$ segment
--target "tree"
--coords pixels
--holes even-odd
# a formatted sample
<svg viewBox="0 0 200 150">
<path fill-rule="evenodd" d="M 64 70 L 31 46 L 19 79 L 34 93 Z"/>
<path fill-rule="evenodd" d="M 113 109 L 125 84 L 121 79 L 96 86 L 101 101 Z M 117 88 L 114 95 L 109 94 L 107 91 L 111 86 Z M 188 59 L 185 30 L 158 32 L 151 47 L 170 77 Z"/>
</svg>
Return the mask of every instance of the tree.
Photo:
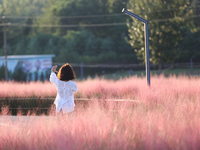
<svg viewBox="0 0 200 150">
<path fill-rule="evenodd" d="M 40 15 L 42 12 L 41 10 L 44 5 L 45 4 L 47 0 L 10 0 L 2 0 L 2 4 L 0 8 L 0 14 L 1 16 L 5 16 L 6 20 L 6 22 L 10 22 L 13 24 L 18 23 L 16 24 L 21 24 L 27 22 L 25 23 L 30 23 L 30 19 L 32 18 L 25 18 L 28 16 L 32 17 Z M 18 27 L 13 27 L 10 29 L 9 30 L 10 34 L 19 36 L 17 35 L 21 32 L 22 34 L 21 30 L 23 30 L 23 27 L 17 26 Z M 22 18 L 19 18 L 20 17 Z"/>
<path fill-rule="evenodd" d="M 113 60 L 123 61 L 126 60 L 130 62 L 135 62 L 135 53 L 129 43 L 127 43 L 126 38 L 128 34 L 126 25 L 116 26 L 101 26 L 101 24 L 120 23 L 125 23 L 127 18 L 128 17 L 120 12 L 129 0 L 99 0 L 95 1 L 87 0 L 73 0 L 69 1 L 59 0 L 50 0 L 45 6 L 43 10 L 44 12 L 44 16 L 48 17 L 48 19 L 39 19 L 36 24 L 42 25 L 40 24 L 64 25 L 77 25 L 76 27 L 66 28 L 58 27 L 42 28 L 38 28 L 38 32 L 42 32 L 48 34 L 52 34 L 55 36 L 59 36 L 64 37 L 70 41 L 69 45 L 66 49 L 70 48 L 81 56 L 86 57 L 92 57 L 105 54 L 109 52 L 109 55 L 115 53 L 118 58 Z M 87 27 L 81 26 L 85 24 L 100 24 L 100 26 Z M 63 55 L 58 57 L 64 57 Z"/>
<path fill-rule="evenodd" d="M 8 54 L 11 55 L 14 50 L 10 48 L 13 45 L 17 45 L 18 41 L 23 36 L 27 36 L 34 33 L 32 33 L 32 28 L 30 27 L 23 27 L 19 25 L 24 24 L 32 24 L 36 18 L 32 18 L 41 14 L 42 12 L 41 10 L 47 0 L 0 0 L 0 16 L 5 16 L 5 21 L 6 23 L 10 22 L 12 24 L 9 26 L 7 26 L 7 31 L 6 29 L 7 35 L 7 46 Z M 3 40 L 4 42 L 3 35 L 3 31 L 4 29 L 2 25 L 0 28 L 0 55 L 3 55 Z M 3 23 L 3 21 L 4 20 L 0 19 L 0 23 Z M 15 25 L 18 24 L 19 26 Z"/>
<path fill-rule="evenodd" d="M 180 62 L 189 62 L 191 57 L 194 56 L 195 56 L 194 59 L 195 62 L 200 62 L 199 57 L 200 59 L 200 53 L 199 49 L 200 45 L 200 29 L 197 30 L 192 32 L 191 29 L 184 27 L 182 28 L 181 29 L 181 35 L 183 38 L 183 39 L 179 45 L 179 49 L 181 50 L 181 57 L 177 60 Z"/>
<path fill-rule="evenodd" d="M 1 66 L 0 67 L 0 80 L 4 80 L 5 78 L 5 66 L 3 65 Z"/>
<path fill-rule="evenodd" d="M 200 11 L 200 0 L 193 0 L 192 4 L 193 10 L 193 15 L 195 16 L 194 20 L 194 24 L 198 27 L 200 27 L 200 17 L 199 19 Z"/>
<path fill-rule="evenodd" d="M 126 39 L 128 32 L 127 33 L 126 19 L 129 17 L 120 12 L 129 0 L 98 0 L 94 1 L 88 0 L 72 0 L 68 1 L 62 0 L 11 0 L 0 0 L 0 14 L 6 16 L 6 22 L 11 22 L 12 24 L 7 29 L 7 43 L 8 55 L 41 54 L 56 54 L 54 61 L 61 62 L 71 61 L 77 63 L 82 61 L 87 62 L 108 62 L 112 61 L 119 62 L 135 62 L 137 61 L 135 52 Z M 0 48 L 3 48 L 3 32 L 0 33 Z M 105 26 L 101 24 L 112 24 L 115 23 L 123 23 L 123 25 L 111 25 Z M 41 25 L 55 25 L 59 27 L 45 27 Z M 76 25 L 76 27 L 62 27 L 62 25 Z M 20 26 L 21 24 L 34 25 L 34 27 L 28 26 Z M 95 26 L 89 27 L 80 26 L 87 24 Z M 3 50 L 1 50 L 0 55 L 3 55 Z M 0 27 L 0 30 L 3 31 L 3 27 Z M 19 23 L 19 27 L 15 25 Z M 98 26 L 93 25 L 98 24 Z"/>
<path fill-rule="evenodd" d="M 3 65 L 1 66 L 0 67 L 0 80 L 5 80 L 5 66 Z M 8 75 L 9 79 L 11 75 L 11 71 L 9 70 L 8 70 Z"/>
<path fill-rule="evenodd" d="M 26 81 L 26 73 L 23 71 L 22 62 L 19 61 L 16 66 L 12 75 L 12 79 L 16 81 Z"/>
<path fill-rule="evenodd" d="M 179 44 L 182 39 L 180 32 L 180 27 L 187 26 L 186 17 L 190 15 L 187 11 L 187 7 L 190 3 L 189 0 L 169 0 L 165 1 L 161 0 L 139 0 L 141 1 L 134 0 L 130 0 L 130 2 L 127 6 L 131 9 L 132 12 L 144 18 L 149 21 L 149 27 L 150 57 L 150 61 L 155 64 L 159 64 L 161 70 L 162 64 L 167 63 L 173 63 L 176 59 L 180 57 L 180 53 Z M 144 29 L 143 24 L 139 21 L 134 18 L 131 24 L 130 22 L 129 29 L 129 33 L 130 41 L 129 41 L 131 45 L 135 50 L 137 54 L 139 59 L 145 61 L 144 36 Z"/>
</svg>

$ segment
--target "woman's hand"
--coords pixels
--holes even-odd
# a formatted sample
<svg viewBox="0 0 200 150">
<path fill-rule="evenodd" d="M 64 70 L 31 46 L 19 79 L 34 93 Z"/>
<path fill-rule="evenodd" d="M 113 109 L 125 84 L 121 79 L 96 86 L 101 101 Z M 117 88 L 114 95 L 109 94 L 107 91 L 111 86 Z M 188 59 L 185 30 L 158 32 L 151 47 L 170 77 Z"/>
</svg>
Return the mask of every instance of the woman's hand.
<svg viewBox="0 0 200 150">
<path fill-rule="evenodd" d="M 57 69 L 57 65 L 56 65 L 51 68 L 51 72 L 57 72 L 56 69 Z"/>
</svg>

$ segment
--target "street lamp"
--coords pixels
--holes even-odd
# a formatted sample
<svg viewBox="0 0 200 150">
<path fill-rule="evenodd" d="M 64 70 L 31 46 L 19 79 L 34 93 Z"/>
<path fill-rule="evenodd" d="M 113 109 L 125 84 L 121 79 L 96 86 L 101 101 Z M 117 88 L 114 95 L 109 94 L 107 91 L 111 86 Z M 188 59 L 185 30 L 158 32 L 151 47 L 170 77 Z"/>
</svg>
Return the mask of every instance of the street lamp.
<svg viewBox="0 0 200 150">
<path fill-rule="evenodd" d="M 148 28 L 148 20 L 146 20 L 143 18 L 139 16 L 138 16 L 135 14 L 129 11 L 124 8 L 123 8 L 122 12 L 123 12 L 128 15 L 135 18 L 144 23 L 145 33 L 145 50 L 146 66 L 146 76 L 148 85 L 150 86 L 150 69 L 149 54 L 149 35 L 148 31 L 149 33 Z"/>
</svg>

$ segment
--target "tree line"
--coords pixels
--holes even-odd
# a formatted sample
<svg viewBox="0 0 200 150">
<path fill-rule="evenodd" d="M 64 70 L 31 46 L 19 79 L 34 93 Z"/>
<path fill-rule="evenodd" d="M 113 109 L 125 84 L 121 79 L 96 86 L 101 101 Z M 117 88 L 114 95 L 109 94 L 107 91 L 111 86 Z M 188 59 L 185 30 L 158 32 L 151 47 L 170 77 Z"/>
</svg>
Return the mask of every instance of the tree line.
<svg viewBox="0 0 200 150">
<path fill-rule="evenodd" d="M 161 0 L 99 0 L 94 1 L 88 0 L 20 0 L 0 0 L 0 15 L 6 17 L 0 20 L 0 24 L 11 22 L 11 25 L 6 25 L 8 55 L 51 54 L 55 54 L 56 56 L 53 61 L 63 63 L 67 62 L 76 63 L 84 62 L 85 63 L 141 63 L 145 61 L 144 40 L 144 27 L 142 23 L 137 20 L 126 15 L 121 12 L 124 7 L 149 21 L 150 62 L 156 64 L 160 64 L 178 62 L 189 62 L 190 58 L 195 55 L 194 60 L 199 62 L 200 53 L 199 49 L 200 45 L 200 0 L 169 0 L 165 1 Z M 0 25 L 0 55 L 4 56 L 4 38 L 3 34 L 4 28 Z"/>
</svg>

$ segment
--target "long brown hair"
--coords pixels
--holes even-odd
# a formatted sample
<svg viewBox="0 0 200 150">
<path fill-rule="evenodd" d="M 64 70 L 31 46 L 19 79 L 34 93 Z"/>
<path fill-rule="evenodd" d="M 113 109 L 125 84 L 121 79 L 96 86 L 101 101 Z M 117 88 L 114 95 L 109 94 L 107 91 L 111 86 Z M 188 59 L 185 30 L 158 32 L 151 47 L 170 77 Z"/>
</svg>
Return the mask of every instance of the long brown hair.
<svg viewBox="0 0 200 150">
<path fill-rule="evenodd" d="M 69 63 L 67 63 L 63 65 L 59 70 L 57 76 L 57 78 L 63 81 L 68 81 L 76 78 L 76 76 L 74 71 L 72 67 Z"/>
</svg>

